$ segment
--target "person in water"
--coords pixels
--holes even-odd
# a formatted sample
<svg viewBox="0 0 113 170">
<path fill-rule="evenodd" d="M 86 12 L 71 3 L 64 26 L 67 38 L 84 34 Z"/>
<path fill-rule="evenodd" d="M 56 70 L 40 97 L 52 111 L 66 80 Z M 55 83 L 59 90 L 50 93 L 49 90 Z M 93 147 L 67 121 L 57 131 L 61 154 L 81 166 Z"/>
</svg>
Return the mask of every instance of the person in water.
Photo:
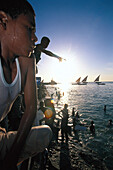
<svg viewBox="0 0 113 170">
<path fill-rule="evenodd" d="M 1 0 L 0 3 L 0 122 L 6 117 L 10 110 L 16 98 L 20 93 L 24 92 L 25 104 L 25 110 L 23 115 L 19 126 L 18 131 L 12 131 L 6 132 L 5 129 L 0 128 L 0 170 L 13 170 L 17 169 L 17 165 L 26 159 L 42 151 L 48 146 L 52 136 L 52 132 L 49 126 L 38 126 L 32 127 L 33 122 L 36 115 L 37 107 L 37 97 L 35 71 L 36 65 L 34 56 L 31 57 L 37 38 L 35 34 L 35 13 L 30 3 L 26 0 Z"/>
<path fill-rule="evenodd" d="M 112 126 L 112 120 L 111 118 L 108 122 L 108 126 Z"/>
<path fill-rule="evenodd" d="M 95 133 L 95 128 L 94 121 L 91 121 L 90 127 L 90 131 L 93 133 Z"/>
<path fill-rule="evenodd" d="M 104 105 L 104 112 L 106 112 L 106 105 Z"/>
</svg>

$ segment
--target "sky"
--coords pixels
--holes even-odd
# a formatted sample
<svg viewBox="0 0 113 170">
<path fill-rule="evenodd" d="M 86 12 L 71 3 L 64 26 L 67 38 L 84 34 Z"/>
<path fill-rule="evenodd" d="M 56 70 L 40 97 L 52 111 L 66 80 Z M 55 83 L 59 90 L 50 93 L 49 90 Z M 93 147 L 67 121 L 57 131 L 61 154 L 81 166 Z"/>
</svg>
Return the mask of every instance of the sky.
<svg viewBox="0 0 113 170">
<path fill-rule="evenodd" d="M 58 82 L 75 82 L 79 77 L 83 78 L 88 75 L 88 81 L 93 81 L 100 74 L 100 81 L 113 81 L 113 0 L 28 0 L 34 8 L 36 15 L 36 34 L 38 38 L 38 43 L 40 43 L 41 37 L 45 36 L 49 37 L 50 43 L 47 49 L 48 50 L 66 59 L 66 61 L 60 62 L 56 59 L 48 56 L 44 54 L 41 55 L 41 60 L 38 64 L 38 72 L 37 76 L 41 76 L 42 79 L 47 82 L 53 79 Z"/>
</svg>

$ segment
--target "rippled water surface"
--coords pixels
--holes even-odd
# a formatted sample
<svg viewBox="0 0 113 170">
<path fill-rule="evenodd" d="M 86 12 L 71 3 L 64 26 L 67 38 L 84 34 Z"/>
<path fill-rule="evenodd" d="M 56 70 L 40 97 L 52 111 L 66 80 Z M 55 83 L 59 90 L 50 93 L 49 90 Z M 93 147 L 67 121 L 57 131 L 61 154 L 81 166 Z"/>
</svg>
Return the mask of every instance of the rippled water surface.
<svg viewBox="0 0 113 170">
<path fill-rule="evenodd" d="M 65 86 L 61 84 L 53 86 L 47 86 L 47 89 L 51 95 L 52 93 L 54 99 L 56 112 L 57 112 L 62 109 L 65 103 L 69 104 L 68 105 L 69 113 L 70 117 L 72 113 L 72 108 L 75 107 L 75 109 L 79 111 L 80 118 L 80 122 L 85 125 L 89 127 L 91 120 L 93 120 L 95 124 L 95 128 L 96 132 L 94 136 L 91 134 L 88 127 L 86 131 L 79 131 L 78 134 L 79 140 L 84 144 L 98 153 L 104 160 L 109 170 L 113 170 L 113 126 L 109 127 L 108 124 L 108 120 L 111 119 L 113 120 L 113 83 L 107 83 L 104 85 L 98 85 L 94 83 L 89 83 L 86 85 L 73 85 Z M 65 93 L 61 97 L 59 101 L 57 99 L 56 92 L 59 92 L 59 90 L 61 94 Z M 106 105 L 106 112 L 104 112 L 104 105 Z M 70 123 L 72 122 L 71 118 L 69 119 Z"/>
</svg>

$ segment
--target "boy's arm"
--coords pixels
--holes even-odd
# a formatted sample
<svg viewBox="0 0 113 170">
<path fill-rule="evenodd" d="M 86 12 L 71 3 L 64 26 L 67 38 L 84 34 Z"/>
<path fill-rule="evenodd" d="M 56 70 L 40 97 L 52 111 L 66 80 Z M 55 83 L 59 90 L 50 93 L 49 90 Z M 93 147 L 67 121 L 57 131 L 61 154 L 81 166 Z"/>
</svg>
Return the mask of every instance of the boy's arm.
<svg viewBox="0 0 113 170">
<path fill-rule="evenodd" d="M 27 65 L 26 78 L 24 88 L 25 106 L 26 104 L 24 115 L 22 117 L 18 131 L 14 142 L 12 147 L 10 151 L 7 155 L 4 161 L 4 169 L 9 169 L 13 170 L 17 163 L 19 155 L 25 143 L 25 141 L 28 135 L 35 117 L 36 116 L 37 104 L 36 86 L 35 73 L 35 63 L 33 58 L 26 58 Z M 26 62 L 25 65 L 26 67 Z"/>
<path fill-rule="evenodd" d="M 52 56 L 50 57 L 54 57 L 60 60 L 58 61 L 62 61 L 63 59 L 63 58 L 55 54 L 50 51 L 44 49 L 43 52 L 44 53 L 47 55 Z"/>
<path fill-rule="evenodd" d="M 54 57 L 58 59 L 60 60 L 58 61 L 66 60 L 61 57 L 55 54 L 50 51 L 47 50 L 41 47 L 43 46 L 39 45 L 36 47 L 36 52 L 39 51 L 45 53 L 47 55 L 52 56 L 50 57 Z"/>
</svg>

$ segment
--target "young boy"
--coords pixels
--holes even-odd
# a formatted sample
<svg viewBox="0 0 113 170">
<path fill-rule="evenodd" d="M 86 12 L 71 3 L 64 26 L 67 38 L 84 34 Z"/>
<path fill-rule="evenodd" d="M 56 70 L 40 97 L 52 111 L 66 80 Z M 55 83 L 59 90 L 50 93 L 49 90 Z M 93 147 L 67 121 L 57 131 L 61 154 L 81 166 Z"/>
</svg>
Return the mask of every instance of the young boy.
<svg viewBox="0 0 113 170">
<path fill-rule="evenodd" d="M 43 53 L 51 57 L 53 57 L 59 59 L 59 61 L 66 60 L 64 59 L 59 56 L 55 54 L 50 51 L 46 50 L 46 49 L 48 46 L 50 42 L 50 39 L 47 37 L 42 37 L 41 42 L 40 44 L 37 44 L 35 50 L 34 48 L 34 52 L 36 59 L 36 65 L 41 59 L 41 53 Z"/>
<path fill-rule="evenodd" d="M 36 82 L 35 77 L 35 59 L 29 57 L 33 51 L 37 38 L 35 35 L 35 14 L 33 9 L 31 5 L 25 0 L 1 0 L 0 3 L 0 122 L 6 117 L 12 106 L 14 101 L 20 92 L 24 91 L 25 103 L 25 111 L 20 123 L 18 131 L 12 132 L 7 132 L 1 128 L 0 133 L 0 161 L 3 163 L 0 165 L 0 169 L 7 170 L 13 170 L 16 168 L 17 164 L 28 158 L 28 157 L 36 154 L 39 152 L 43 151 L 45 147 L 47 147 L 50 141 L 52 135 L 51 129 L 47 126 L 41 126 L 43 127 L 38 126 L 31 128 L 36 114 L 37 108 Z"/>
</svg>

